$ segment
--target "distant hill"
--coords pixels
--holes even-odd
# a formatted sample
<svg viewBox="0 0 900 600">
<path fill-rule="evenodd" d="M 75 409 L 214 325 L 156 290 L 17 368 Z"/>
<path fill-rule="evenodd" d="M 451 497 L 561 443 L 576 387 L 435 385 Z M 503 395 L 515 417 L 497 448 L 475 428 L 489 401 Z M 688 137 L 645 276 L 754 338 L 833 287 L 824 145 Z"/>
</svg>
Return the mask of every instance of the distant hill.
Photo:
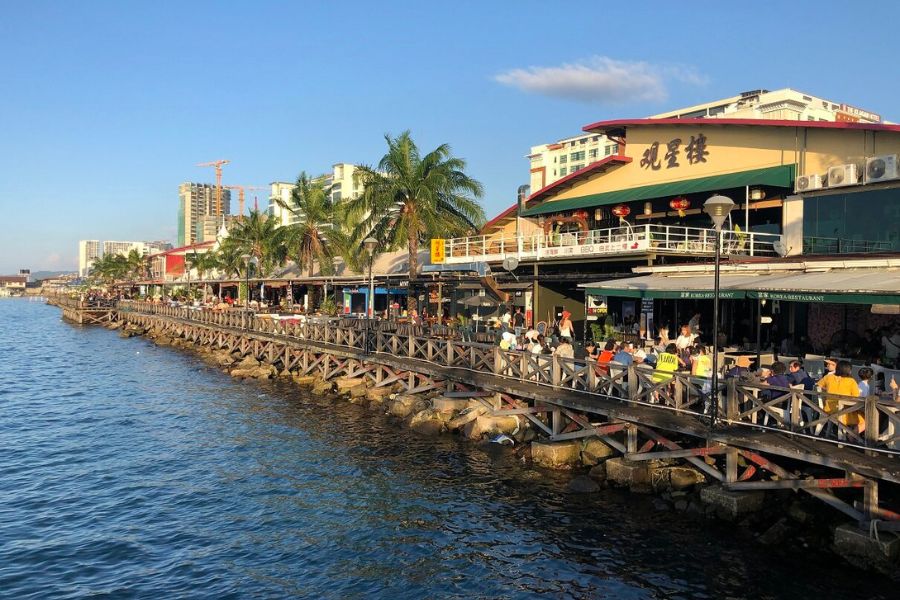
<svg viewBox="0 0 900 600">
<path fill-rule="evenodd" d="M 32 281 L 40 281 L 44 279 L 56 277 L 63 275 L 73 274 L 75 272 L 65 271 L 39 271 L 31 273 L 31 277 Z"/>
</svg>

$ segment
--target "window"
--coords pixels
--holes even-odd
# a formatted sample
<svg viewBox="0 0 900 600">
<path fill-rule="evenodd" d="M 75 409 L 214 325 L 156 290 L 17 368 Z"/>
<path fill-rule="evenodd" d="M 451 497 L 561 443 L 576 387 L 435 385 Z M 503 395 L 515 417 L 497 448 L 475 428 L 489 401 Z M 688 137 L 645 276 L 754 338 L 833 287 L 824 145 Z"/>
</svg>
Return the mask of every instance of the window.
<svg viewBox="0 0 900 600">
<path fill-rule="evenodd" d="M 570 160 L 575 161 L 584 160 L 585 156 L 585 151 L 578 151 L 580 152 L 575 152 L 570 155 Z"/>
<path fill-rule="evenodd" d="M 576 165 L 572 165 L 570 168 L 570 172 L 574 172 L 583 168 L 585 166 L 582 164 L 578 164 Z"/>
<path fill-rule="evenodd" d="M 598 142 L 600 138 L 599 134 L 598 136 L 594 136 L 592 139 L 593 142 Z"/>
<path fill-rule="evenodd" d="M 587 140 L 587 138 L 583 138 L 579 140 L 580 145 L 581 144 L 586 144 Z"/>
<path fill-rule="evenodd" d="M 562 164 L 564 164 L 568 162 L 568 157 L 565 155 L 559 157 L 559 162 Z"/>
<path fill-rule="evenodd" d="M 590 159 L 596 159 L 598 156 L 598 149 L 590 149 L 588 155 Z"/>
<path fill-rule="evenodd" d="M 564 167 L 560 169 L 560 171 L 559 175 L 562 176 L 566 175 L 567 173 L 567 168 Z"/>
</svg>

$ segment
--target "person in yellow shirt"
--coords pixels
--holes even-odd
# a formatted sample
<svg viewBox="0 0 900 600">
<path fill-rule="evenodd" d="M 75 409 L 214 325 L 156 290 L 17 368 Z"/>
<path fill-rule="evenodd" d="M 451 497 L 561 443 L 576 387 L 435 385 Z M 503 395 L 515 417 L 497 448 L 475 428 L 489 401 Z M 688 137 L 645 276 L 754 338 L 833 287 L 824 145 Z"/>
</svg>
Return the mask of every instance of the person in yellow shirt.
<svg viewBox="0 0 900 600">
<path fill-rule="evenodd" d="M 673 343 L 669 343 L 664 352 L 659 355 L 657 362 L 656 369 L 652 377 L 653 383 L 661 383 L 669 381 L 673 378 L 673 374 L 679 367 L 679 360 L 677 354 L 677 346 Z"/>
<path fill-rule="evenodd" d="M 852 365 L 847 361 L 839 361 L 836 366 L 835 372 L 826 374 L 817 384 L 820 389 L 827 394 L 824 403 L 824 410 L 829 414 L 840 411 L 840 399 L 834 396 L 846 396 L 857 398 L 860 392 L 857 381 L 852 377 Z M 850 413 L 838 418 L 843 425 L 852 426 L 858 425 L 860 421 L 858 413 Z"/>
</svg>

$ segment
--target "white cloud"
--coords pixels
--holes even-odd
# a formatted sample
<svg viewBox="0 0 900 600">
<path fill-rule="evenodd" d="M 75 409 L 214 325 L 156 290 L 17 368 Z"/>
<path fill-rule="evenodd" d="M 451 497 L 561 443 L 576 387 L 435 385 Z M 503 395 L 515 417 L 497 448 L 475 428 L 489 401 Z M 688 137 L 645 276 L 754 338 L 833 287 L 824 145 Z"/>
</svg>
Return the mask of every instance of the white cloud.
<svg viewBox="0 0 900 600">
<path fill-rule="evenodd" d="M 631 102 L 660 102 L 668 98 L 667 82 L 674 80 L 693 85 L 703 85 L 707 80 L 691 67 L 677 66 L 661 66 L 639 61 L 633 62 L 616 60 L 602 56 L 595 56 L 585 60 L 553 67 L 533 67 L 514 69 L 498 74 L 493 78 L 498 82 L 527 92 L 597 104 L 621 104 Z"/>
</svg>

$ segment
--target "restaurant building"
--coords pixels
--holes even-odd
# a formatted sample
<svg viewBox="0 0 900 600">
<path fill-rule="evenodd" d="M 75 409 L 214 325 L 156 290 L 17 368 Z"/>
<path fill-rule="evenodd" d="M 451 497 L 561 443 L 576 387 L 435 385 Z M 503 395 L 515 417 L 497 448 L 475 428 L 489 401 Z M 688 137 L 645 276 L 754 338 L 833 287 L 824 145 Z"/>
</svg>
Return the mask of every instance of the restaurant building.
<svg viewBox="0 0 900 600">
<path fill-rule="evenodd" d="M 710 270 L 716 239 L 710 218 L 701 211 L 704 200 L 717 193 L 730 197 L 736 204 L 725 224 L 721 244 L 724 270 L 741 265 L 793 265 L 794 274 L 771 293 L 820 296 L 824 305 L 850 303 L 834 298 L 835 289 L 817 287 L 811 278 L 797 275 L 818 269 L 815 259 L 827 257 L 842 264 L 827 266 L 832 279 L 840 279 L 840 269 L 865 269 L 865 281 L 894 281 L 900 247 L 900 126 L 880 123 L 754 119 L 662 118 L 604 121 L 585 126 L 585 133 L 602 135 L 616 143 L 617 151 L 531 194 L 523 204 L 506 210 L 478 236 L 444 240 L 445 264 L 487 263 L 493 271 L 532 285 L 534 321 L 555 321 L 563 309 L 571 311 L 579 336 L 587 332 L 585 317 L 611 316 L 619 325 L 628 317 L 647 326 L 664 320 L 677 325 L 699 311 L 711 331 L 710 290 L 697 289 L 694 296 L 663 297 L 662 293 L 622 294 L 626 287 L 603 287 L 609 282 L 641 275 L 651 287 L 676 272 L 692 269 Z M 739 321 L 762 299 L 753 295 L 767 290 L 745 287 L 735 291 L 734 304 L 723 318 Z M 868 306 L 900 303 L 898 296 L 875 285 L 862 287 L 854 305 Z M 815 310 L 810 303 L 785 300 L 791 304 L 793 335 L 804 335 Z M 891 260 L 875 265 L 863 262 L 875 256 Z M 860 321 L 843 328 L 868 327 Z M 734 336 L 746 336 L 732 328 Z"/>
</svg>

